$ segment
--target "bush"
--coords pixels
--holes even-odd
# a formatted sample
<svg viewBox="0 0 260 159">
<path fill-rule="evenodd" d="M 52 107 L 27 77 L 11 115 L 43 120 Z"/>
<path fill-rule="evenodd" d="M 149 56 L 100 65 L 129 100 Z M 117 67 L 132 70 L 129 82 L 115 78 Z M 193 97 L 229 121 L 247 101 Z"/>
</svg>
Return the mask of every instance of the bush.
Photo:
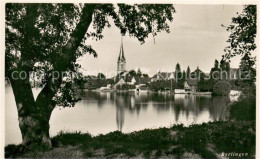
<svg viewBox="0 0 260 159">
<path fill-rule="evenodd" d="M 230 119 L 240 120 L 245 121 L 256 120 L 256 86 L 254 85 L 248 85 L 243 88 L 242 89 L 242 93 L 240 96 L 238 101 L 230 105 Z"/>
<path fill-rule="evenodd" d="M 243 121 L 255 120 L 256 118 L 256 98 L 255 98 L 249 97 L 251 98 L 246 98 L 238 101 L 234 103 L 230 106 L 230 119 L 242 120 Z"/>
<path fill-rule="evenodd" d="M 231 88 L 231 86 L 228 82 L 224 81 L 220 81 L 216 83 L 213 88 L 213 94 L 216 95 L 225 96 L 229 95 Z"/>
<path fill-rule="evenodd" d="M 174 81 L 171 82 L 171 80 L 162 80 L 160 81 L 152 82 L 148 85 L 149 89 L 154 90 L 152 91 L 157 91 L 162 90 L 162 91 L 167 89 L 168 87 L 170 90 L 171 85 L 173 90 L 176 88 L 178 88 L 176 82 Z"/>
</svg>

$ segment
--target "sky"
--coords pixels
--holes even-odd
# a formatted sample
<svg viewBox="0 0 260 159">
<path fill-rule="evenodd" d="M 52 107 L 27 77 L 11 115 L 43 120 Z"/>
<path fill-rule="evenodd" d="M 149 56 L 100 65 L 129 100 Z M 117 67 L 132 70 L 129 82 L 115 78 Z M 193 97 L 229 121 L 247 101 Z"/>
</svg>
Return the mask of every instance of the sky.
<svg viewBox="0 0 260 159">
<path fill-rule="evenodd" d="M 174 5 L 176 12 L 173 16 L 174 20 L 169 24 L 170 28 L 170 33 L 162 32 L 155 37 L 155 43 L 153 38 L 149 37 L 143 45 L 135 38 L 127 35 L 123 37 L 123 42 L 126 61 L 126 66 L 127 70 L 140 68 L 143 73 L 147 73 L 151 76 L 160 70 L 170 72 L 174 71 L 177 63 L 179 63 L 182 70 L 186 70 L 189 65 L 192 71 L 198 67 L 207 74 L 213 66 L 215 59 L 221 60 L 221 57 L 224 53 L 224 49 L 228 44 L 226 42 L 230 33 L 223 27 L 220 25 L 228 26 L 231 22 L 232 17 L 236 17 L 237 13 L 242 13 L 243 5 Z M 82 66 L 83 73 L 88 74 L 95 75 L 100 71 L 109 77 L 113 76 L 117 68 L 117 60 L 119 53 L 121 41 L 121 37 L 120 30 L 113 25 L 109 28 L 105 28 L 103 32 L 104 38 L 98 41 L 94 40 L 87 40 L 87 44 L 92 46 L 98 54 L 98 58 L 95 58 L 91 55 L 87 54 L 80 58 L 79 62 Z M 236 57 L 231 60 L 231 68 L 237 68 L 241 57 Z"/>
</svg>

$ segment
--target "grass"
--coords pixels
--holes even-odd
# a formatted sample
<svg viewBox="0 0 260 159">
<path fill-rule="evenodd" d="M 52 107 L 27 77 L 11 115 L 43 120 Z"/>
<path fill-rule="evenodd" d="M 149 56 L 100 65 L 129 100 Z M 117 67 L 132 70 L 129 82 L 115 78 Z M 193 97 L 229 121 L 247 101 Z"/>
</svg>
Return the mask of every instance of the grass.
<svg viewBox="0 0 260 159">
<path fill-rule="evenodd" d="M 19 152 L 19 146 L 14 146 L 10 145 L 6 147 L 6 157 L 17 157 L 50 158 L 107 158 L 127 158 L 131 157 L 152 158 L 164 157 L 173 158 L 182 158 L 186 156 L 188 158 L 218 158 L 222 152 L 228 153 L 233 152 L 249 153 L 249 158 L 254 158 L 255 152 L 255 121 L 219 121 L 217 122 L 213 122 L 197 125 L 196 124 L 189 127 L 185 127 L 182 125 L 175 125 L 169 128 L 149 129 L 125 134 L 118 131 L 112 132 L 105 135 L 101 135 L 93 137 L 89 134 L 85 134 L 78 132 L 73 133 L 71 132 L 63 132 L 52 138 L 53 149 L 44 152 L 40 151 L 28 152 Z"/>
</svg>

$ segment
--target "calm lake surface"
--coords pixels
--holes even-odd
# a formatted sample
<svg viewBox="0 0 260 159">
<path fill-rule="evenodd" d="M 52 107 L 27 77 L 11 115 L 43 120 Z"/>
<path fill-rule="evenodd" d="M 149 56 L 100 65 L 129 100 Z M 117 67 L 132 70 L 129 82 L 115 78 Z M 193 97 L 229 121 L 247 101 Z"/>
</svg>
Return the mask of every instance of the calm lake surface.
<svg viewBox="0 0 260 159">
<path fill-rule="evenodd" d="M 197 123 L 198 124 L 205 122 L 221 120 L 225 120 L 226 116 L 226 106 L 230 101 L 228 97 L 213 97 L 209 95 L 196 95 L 174 94 L 176 95 L 152 93 L 148 94 L 124 93 L 94 92 L 85 92 L 81 101 L 71 108 L 65 108 L 59 107 L 55 108 L 52 114 L 50 122 L 50 135 L 53 136 L 57 135 L 61 131 L 75 131 L 88 132 L 93 135 L 104 134 L 118 130 L 126 133 L 141 130 L 147 128 L 169 127 L 173 124 L 183 124 L 187 126 Z M 5 94 L 5 124 L 6 128 L 5 133 L 5 145 L 12 144 L 19 144 L 22 140 L 18 124 L 18 119 L 16 106 L 12 90 L 10 87 L 6 87 Z M 40 89 L 33 89 L 35 98 L 38 94 Z"/>
</svg>

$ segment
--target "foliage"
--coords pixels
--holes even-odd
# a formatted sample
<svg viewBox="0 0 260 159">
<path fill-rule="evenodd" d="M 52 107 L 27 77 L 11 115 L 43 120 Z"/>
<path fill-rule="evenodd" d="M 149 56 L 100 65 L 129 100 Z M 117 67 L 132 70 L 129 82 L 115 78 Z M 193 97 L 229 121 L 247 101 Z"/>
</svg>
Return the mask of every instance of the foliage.
<svg viewBox="0 0 260 159">
<path fill-rule="evenodd" d="M 255 60 L 247 54 L 245 54 L 242 58 L 239 66 L 240 72 L 240 77 L 239 77 L 241 81 L 242 82 L 246 84 L 253 84 L 256 80 L 256 69 L 254 68 L 255 64 Z"/>
<path fill-rule="evenodd" d="M 215 60 L 214 65 L 213 69 L 212 67 L 210 73 L 210 77 L 209 84 L 211 85 L 208 87 L 212 89 L 210 90 L 212 90 L 215 84 L 222 80 L 230 80 L 230 63 L 227 61 L 221 60 L 219 64 L 218 60 Z"/>
<path fill-rule="evenodd" d="M 230 70 L 230 63 L 224 60 L 221 60 L 220 63 L 220 69 L 221 67 L 222 71 L 226 71 L 229 72 Z"/>
<path fill-rule="evenodd" d="M 219 63 L 217 59 L 215 59 L 214 68 L 219 68 Z"/>
<path fill-rule="evenodd" d="M 202 79 L 198 82 L 198 90 L 201 92 L 212 92 L 213 90 L 214 83 L 215 83 L 212 79 L 206 80 L 204 78 Z"/>
<path fill-rule="evenodd" d="M 226 47 L 224 51 L 227 53 L 223 56 L 223 60 L 231 60 L 229 59 L 240 54 L 242 57 L 239 68 L 241 70 L 239 79 L 235 81 L 235 84 L 239 86 L 239 89 L 243 92 L 240 96 L 238 101 L 230 105 L 230 118 L 237 120 L 255 120 L 256 100 L 256 85 L 255 87 L 256 70 L 255 66 L 256 58 L 252 57 L 252 53 L 257 47 L 255 43 L 256 33 L 256 15 L 257 9 L 256 5 L 248 5 L 244 7 L 242 14 L 241 12 L 238 16 L 232 19 L 232 24 L 227 27 L 227 31 L 230 31 L 231 33 L 227 42 L 231 45 Z"/>
<path fill-rule="evenodd" d="M 239 80 L 235 79 L 234 80 L 230 80 L 229 82 L 231 86 L 231 90 L 240 90 L 241 89 Z"/>
<path fill-rule="evenodd" d="M 211 79 L 205 79 L 205 74 L 201 74 L 200 80 L 198 82 L 198 90 L 201 92 L 211 92 L 213 91 L 213 87 L 215 83 L 215 82 L 214 80 L 210 78 Z"/>
<path fill-rule="evenodd" d="M 181 89 L 185 88 L 184 87 L 185 75 L 186 74 L 181 71 L 181 67 L 179 63 L 177 63 L 175 69 L 175 80 L 177 84 L 176 83 L 176 88 Z"/>
<path fill-rule="evenodd" d="M 109 158 L 114 155 L 114 157 L 119 154 L 125 154 L 126 158 L 130 156 L 138 156 L 143 155 L 149 158 L 158 157 L 162 156 L 162 158 L 170 157 L 175 158 L 183 158 L 184 153 L 188 152 L 199 155 L 204 158 L 217 158 L 216 153 L 229 152 L 247 152 L 249 158 L 253 158 L 255 154 L 255 132 L 256 134 L 255 122 L 252 121 L 248 122 L 241 122 L 220 121 L 216 122 L 211 122 L 198 125 L 197 124 L 186 127 L 182 125 L 175 125 L 169 128 L 150 129 L 124 134 L 118 131 L 112 132 L 105 135 L 99 135 L 94 137 L 88 134 L 84 134 L 79 132 L 63 132 L 52 138 L 52 142 L 54 146 L 54 149 L 72 146 L 78 146 L 77 149 L 85 153 L 85 157 L 107 157 Z M 36 154 L 41 154 L 38 152 L 24 152 L 20 153 L 18 147 L 20 146 L 8 146 L 5 151 L 7 157 L 17 157 L 28 156 L 29 157 Z M 104 150 L 103 156 L 96 156 L 96 151 L 100 150 Z M 17 156 L 7 156 L 9 154 L 17 154 Z M 155 151 L 155 156 L 151 156 Z"/>
<path fill-rule="evenodd" d="M 220 79 L 220 70 L 222 70 L 218 67 L 216 67 L 216 62 L 215 60 L 215 64 L 213 68 L 211 68 L 210 74 L 210 78 L 217 81 L 218 80 Z"/>
<path fill-rule="evenodd" d="M 225 96 L 229 95 L 231 88 L 231 84 L 230 86 L 229 82 L 225 81 L 220 81 L 216 83 L 213 88 L 213 94 L 216 95 Z"/>
<path fill-rule="evenodd" d="M 175 69 L 175 77 L 177 81 L 181 79 L 182 78 L 182 74 L 180 65 L 181 64 L 177 63 Z"/>
<path fill-rule="evenodd" d="M 160 80 L 153 82 L 149 83 L 148 87 L 152 90 L 155 91 L 165 91 L 163 90 L 171 89 L 171 88 L 170 88 L 172 84 L 172 89 L 173 90 L 174 90 L 177 84 L 176 83 L 173 79 L 172 81 L 170 80 Z"/>
<path fill-rule="evenodd" d="M 175 72 L 181 72 L 181 68 L 179 63 L 177 63 L 175 67 Z"/>
<path fill-rule="evenodd" d="M 232 119 L 244 121 L 248 121 L 252 120 L 255 121 L 256 119 L 256 85 L 252 84 L 254 85 L 241 85 L 240 88 L 241 94 L 238 100 L 239 101 L 237 101 L 233 103 L 229 106 L 230 110 L 230 119 Z"/>
<path fill-rule="evenodd" d="M 220 80 L 229 80 L 230 74 L 230 63 L 228 61 L 222 60 L 220 62 Z"/>
<path fill-rule="evenodd" d="M 98 73 L 97 77 L 99 78 L 97 79 L 106 79 L 106 76 L 102 73 Z"/>
<path fill-rule="evenodd" d="M 136 76 L 137 75 L 135 70 L 130 70 L 129 73 L 130 76 Z"/>
<path fill-rule="evenodd" d="M 247 98 L 240 100 L 236 101 L 235 103 L 231 104 L 230 109 L 230 119 L 240 120 L 244 121 L 251 120 L 256 120 L 256 98 L 254 97 L 247 97 Z"/>
<path fill-rule="evenodd" d="M 141 74 L 144 76 L 142 77 L 149 78 L 149 75 L 147 74 Z"/>
<path fill-rule="evenodd" d="M 186 72 L 187 78 L 189 78 L 191 71 L 190 72 L 190 67 L 188 65 Z"/>
<path fill-rule="evenodd" d="M 87 133 L 83 134 L 80 132 L 76 132 L 70 133 L 72 132 L 66 132 L 62 131 L 60 132 L 53 138 L 52 142 L 54 147 L 56 147 L 64 145 L 71 145 L 73 146 L 78 145 L 79 141 L 83 143 L 85 143 L 89 141 L 89 139 L 90 141 L 92 137 L 91 135 Z M 59 144 L 62 143 L 62 145 Z"/>
<path fill-rule="evenodd" d="M 233 17 L 232 20 L 232 24 L 227 27 L 227 31 L 229 31 L 230 32 L 229 39 L 226 41 L 230 44 L 224 50 L 226 54 L 222 56 L 224 60 L 228 60 L 233 57 L 237 55 L 242 55 L 243 57 L 246 53 L 247 54 L 251 57 L 251 52 L 256 49 L 255 39 L 256 37 L 256 9 L 256 5 L 248 5 L 244 7 L 243 12 L 237 15 L 237 17 Z"/>
</svg>

